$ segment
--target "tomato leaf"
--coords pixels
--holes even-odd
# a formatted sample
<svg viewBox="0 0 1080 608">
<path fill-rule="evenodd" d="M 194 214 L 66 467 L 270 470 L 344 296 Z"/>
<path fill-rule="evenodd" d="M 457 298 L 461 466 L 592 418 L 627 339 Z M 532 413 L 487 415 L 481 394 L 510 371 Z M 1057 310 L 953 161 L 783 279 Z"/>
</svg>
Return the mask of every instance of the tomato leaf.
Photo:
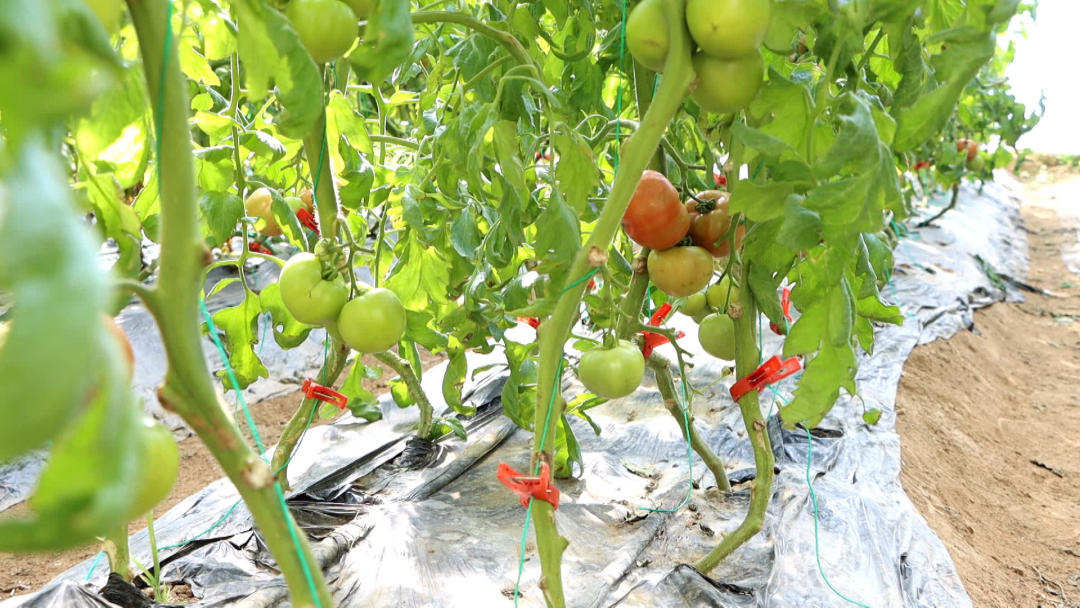
<svg viewBox="0 0 1080 608">
<path fill-rule="evenodd" d="M 258 342 L 258 319 L 262 309 L 258 296 L 245 288 L 245 299 L 236 306 L 223 309 L 212 315 L 214 325 L 227 334 L 223 345 L 228 356 L 228 360 L 241 390 L 245 389 L 259 378 L 269 378 L 269 372 L 256 353 L 254 347 Z M 223 386 L 228 390 L 234 389 L 226 370 L 222 369 L 216 373 L 222 380 Z"/>
<path fill-rule="evenodd" d="M 361 44 L 347 57 L 360 80 L 380 83 L 408 58 L 411 53 L 415 35 L 410 12 L 410 4 L 408 0 L 380 0 L 368 18 L 367 26 Z"/>
<path fill-rule="evenodd" d="M 281 348 L 286 350 L 298 347 L 308 338 L 312 327 L 299 322 L 289 312 L 281 298 L 279 283 L 275 282 L 264 287 L 259 295 L 261 311 L 269 313 L 270 317 L 269 321 L 272 325 L 274 339 Z M 262 339 L 261 332 L 258 339 Z"/>
<path fill-rule="evenodd" d="M 245 214 L 243 202 L 240 197 L 232 193 L 212 191 L 204 191 L 200 194 L 198 202 L 204 235 L 214 246 L 220 245 L 230 238 L 236 231 L 237 224 Z"/>
<path fill-rule="evenodd" d="M 863 420 L 869 425 L 873 426 L 877 425 L 880 420 L 882 413 L 881 409 L 874 408 L 864 412 L 862 416 Z"/>
<path fill-rule="evenodd" d="M 731 196 L 729 207 L 731 213 L 741 212 L 746 214 L 747 218 L 756 222 L 763 222 L 780 217 L 784 212 L 784 202 L 793 190 L 791 184 L 774 182 L 764 185 L 759 185 L 747 180 L 738 183 Z"/>
<path fill-rule="evenodd" d="M 463 404 L 461 393 L 468 368 L 465 352 L 458 341 L 454 338 L 448 351 L 449 359 L 442 383 L 442 395 L 448 406 L 457 414 L 468 416 L 473 416 L 476 412 L 476 406 L 467 406 Z"/>
<path fill-rule="evenodd" d="M 779 279 L 783 277 L 774 278 L 769 270 L 759 265 L 752 265 L 750 269 L 748 280 L 750 289 L 759 308 L 772 322 L 780 326 L 784 325 L 786 320 L 784 316 L 778 293 Z"/>
<path fill-rule="evenodd" d="M 441 304 L 446 302 L 446 287 L 449 282 L 448 265 L 434 248 L 424 247 L 413 232 L 409 237 L 403 253 L 392 275 L 386 282 L 384 286 L 396 293 L 407 310 L 418 311 L 425 311 L 434 303 Z"/>
<path fill-rule="evenodd" d="M 557 133 L 551 137 L 559 156 L 555 173 L 555 177 L 569 205 L 580 214 L 585 210 L 588 197 L 594 194 L 599 184 L 599 176 L 591 150 L 582 136 L 574 131 Z"/>
<path fill-rule="evenodd" d="M 238 50 L 244 65 L 248 95 L 254 101 L 263 99 L 269 90 L 271 80 L 276 84 L 276 96 L 286 111 L 274 121 L 281 132 L 291 137 L 300 138 L 308 134 L 323 111 L 321 74 L 285 17 L 259 0 L 238 0 L 230 4 L 245 27 L 239 28 L 238 39 Z"/>
</svg>

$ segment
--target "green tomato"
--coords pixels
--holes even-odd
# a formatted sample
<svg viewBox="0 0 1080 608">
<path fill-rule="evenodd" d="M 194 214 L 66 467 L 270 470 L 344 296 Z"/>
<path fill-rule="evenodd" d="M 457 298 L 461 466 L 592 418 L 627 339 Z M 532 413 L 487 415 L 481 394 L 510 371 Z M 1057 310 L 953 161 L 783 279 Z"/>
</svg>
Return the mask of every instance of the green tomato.
<svg viewBox="0 0 1080 608">
<path fill-rule="evenodd" d="M 351 48 L 359 33 L 358 19 L 350 6 L 339 0 L 292 0 L 286 9 L 286 13 L 301 41 L 316 63 L 320 64 L 332 61 L 342 56 Z"/>
<path fill-rule="evenodd" d="M 985 165 L 985 161 L 984 157 L 980 154 L 971 159 L 966 162 L 966 166 L 969 171 L 976 172 L 980 172 L 984 169 Z"/>
<path fill-rule="evenodd" d="M 97 17 L 102 24 L 106 32 L 110 34 L 115 34 L 119 29 L 122 15 L 121 0 L 84 0 Z"/>
<path fill-rule="evenodd" d="M 702 323 L 704 319 L 713 314 L 711 310 L 706 309 L 690 317 L 699 325 Z"/>
<path fill-rule="evenodd" d="M 348 347 L 361 353 L 376 353 L 386 351 L 398 343 L 404 334 L 407 326 L 406 311 L 397 295 L 388 289 L 377 288 L 370 290 L 346 303 L 337 319 L 337 328 Z"/>
<path fill-rule="evenodd" d="M 358 19 L 366 19 L 375 8 L 377 0 L 341 0 L 349 5 Z"/>
<path fill-rule="evenodd" d="M 670 45 L 667 21 L 662 0 L 644 0 L 633 9 L 627 18 L 625 34 L 627 47 L 636 61 L 654 71 L 662 71 Z"/>
<path fill-rule="evenodd" d="M 688 0 L 686 8 L 687 24 L 694 40 L 703 51 L 714 57 L 724 59 L 735 59 L 744 57 L 758 50 L 768 31 L 771 13 L 771 0 Z"/>
<path fill-rule="evenodd" d="M 650 252 L 647 261 L 647 266 L 652 282 L 665 293 L 672 297 L 687 297 L 701 291 L 708 285 L 713 273 L 713 259 L 710 253 L 701 247 L 689 246 L 673 248 L 661 251 L 654 250 Z"/>
<path fill-rule="evenodd" d="M 607 399 L 616 399 L 632 394 L 640 385 L 644 377 L 645 361 L 639 348 L 632 341 L 620 340 L 617 345 L 610 349 L 596 348 L 583 353 L 578 366 L 578 376 L 582 383 L 590 392 Z"/>
<path fill-rule="evenodd" d="M 707 301 L 706 294 L 702 293 L 697 293 L 688 297 L 686 304 L 682 306 L 681 311 L 684 315 L 694 317 L 707 309 Z"/>
<path fill-rule="evenodd" d="M 734 302 L 738 300 L 739 294 L 739 288 L 731 284 L 730 276 L 725 276 L 721 281 L 711 286 L 707 291 L 707 301 L 709 306 L 715 310 L 724 310 L 729 301 Z M 730 289 L 730 301 L 729 299 L 729 288 Z"/>
<path fill-rule="evenodd" d="M 163 425 L 151 419 L 145 419 L 142 424 L 143 460 L 147 473 L 139 487 L 139 491 L 128 512 L 128 520 L 139 518 L 168 497 L 177 479 L 180 458 L 178 448 L 170 430 Z"/>
<path fill-rule="evenodd" d="M 723 314 L 711 314 L 700 323 L 698 334 L 699 343 L 705 352 L 717 358 L 733 362 L 736 356 L 734 323 L 730 316 Z"/>
<path fill-rule="evenodd" d="M 245 212 L 247 216 L 262 220 L 255 223 L 255 227 L 260 233 L 269 236 L 280 236 L 282 232 L 276 221 L 272 211 L 273 194 L 266 188 L 259 188 L 250 194 L 244 202 Z"/>
<path fill-rule="evenodd" d="M 705 53 L 696 53 L 691 61 L 698 79 L 697 84 L 691 96 L 698 105 L 705 110 L 717 113 L 731 113 L 745 108 L 756 96 L 763 82 L 765 66 L 763 57 L 759 50 L 754 50 L 750 54 L 738 59 L 730 60 L 718 58 Z"/>
<path fill-rule="evenodd" d="M 300 322 L 312 325 L 322 325 L 334 321 L 342 310 L 348 298 L 348 290 L 343 277 L 339 274 L 332 280 L 325 280 L 322 263 L 311 253 L 303 252 L 292 257 L 285 265 L 279 277 L 279 289 L 282 300 L 289 312 Z"/>
</svg>

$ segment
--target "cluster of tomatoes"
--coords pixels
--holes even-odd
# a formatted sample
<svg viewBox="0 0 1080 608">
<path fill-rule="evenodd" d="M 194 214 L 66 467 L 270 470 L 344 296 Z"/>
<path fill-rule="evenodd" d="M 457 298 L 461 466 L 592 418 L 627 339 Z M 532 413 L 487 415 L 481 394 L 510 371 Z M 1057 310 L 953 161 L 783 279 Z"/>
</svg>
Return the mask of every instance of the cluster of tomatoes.
<svg viewBox="0 0 1080 608">
<path fill-rule="evenodd" d="M 351 49 L 359 34 L 358 21 L 368 18 L 375 6 L 377 0 L 291 0 L 286 10 L 286 14 L 305 48 L 317 63 L 326 63 L 341 57 Z"/>
<path fill-rule="evenodd" d="M 323 240 L 317 245 L 315 254 L 303 252 L 293 256 L 284 266 L 279 277 L 279 287 L 282 300 L 291 315 L 302 323 L 325 327 L 334 338 L 361 353 L 376 353 L 385 351 L 397 344 L 405 333 L 407 323 L 405 308 L 396 294 L 388 289 L 357 285 L 359 293 L 350 299 L 350 290 L 342 273 L 342 266 L 349 263 L 333 243 Z"/>
<path fill-rule="evenodd" d="M 735 329 L 732 314 L 736 314 L 739 288 L 730 274 L 711 285 L 717 260 L 730 256 L 733 239 L 735 248 L 740 248 L 746 231 L 741 224 L 733 228 L 728 208 L 728 192 L 712 190 L 703 192 L 683 203 L 673 185 L 663 174 L 648 169 L 643 174 L 622 220 L 623 229 L 638 245 L 651 249 L 646 263 L 651 281 L 668 296 L 687 299 L 681 311 L 699 323 L 698 337 L 703 350 L 711 355 L 724 360 L 735 360 Z M 628 395 L 638 387 L 644 375 L 645 363 L 641 350 L 630 341 L 621 340 L 584 353 L 578 365 L 578 377 L 589 391 L 610 400 Z"/>
<path fill-rule="evenodd" d="M 730 113 L 745 108 L 755 97 L 763 82 L 765 66 L 760 48 L 769 30 L 771 14 L 771 0 L 688 0 L 686 7 L 686 25 L 698 48 L 691 60 L 698 80 L 690 97 L 704 110 L 719 113 Z M 670 45 L 670 35 L 663 0 L 643 0 L 629 15 L 626 25 L 626 44 L 634 58 L 645 67 L 658 72 L 663 71 Z"/>
</svg>

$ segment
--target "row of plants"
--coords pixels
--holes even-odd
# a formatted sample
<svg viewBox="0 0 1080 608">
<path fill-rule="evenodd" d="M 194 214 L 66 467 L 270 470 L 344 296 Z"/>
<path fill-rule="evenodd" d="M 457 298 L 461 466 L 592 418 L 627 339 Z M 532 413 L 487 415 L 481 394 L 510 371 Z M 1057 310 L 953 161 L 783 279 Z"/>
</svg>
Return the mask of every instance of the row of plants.
<svg viewBox="0 0 1080 608">
<path fill-rule="evenodd" d="M 592 423 L 588 410 L 635 391 L 651 369 L 666 406 L 723 491 L 730 490 L 723 463 L 694 429 L 693 386 L 674 384 L 695 362 L 664 322 L 675 309 L 697 320 L 702 351 L 734 364 L 737 379 L 761 367 L 760 323 L 786 336 L 782 356 L 806 369 L 780 415 L 786 426 L 816 427 L 842 394 L 856 395 L 857 350 L 872 352 L 875 324 L 904 321 L 879 293 L 891 274 L 890 221 L 907 217 L 915 190 L 905 171 L 949 188 L 965 174 L 1004 165 L 1000 150 L 979 168 L 964 139 L 1012 145 L 1031 121 L 987 74 L 1001 74 L 996 35 L 1020 8 L 1018 0 L 827 0 L 439 1 L 421 7 L 407 0 L 110 0 L 10 0 L 0 10 L 0 82 L 18 84 L 0 91 L 0 286 L 8 303 L 0 361 L 0 461 L 51 442 L 52 456 L 25 518 L 0 522 L 0 551 L 53 551 L 109 536 L 114 570 L 128 575 L 125 525 L 166 496 L 175 476 L 175 445 L 153 425 L 145 426 L 124 365 L 125 338 L 106 322 L 136 295 L 156 319 L 169 362 L 157 399 L 191 425 L 239 490 L 299 606 L 331 606 L 326 580 L 284 503 L 290 457 L 315 416 L 337 416 L 338 409 L 305 397 L 268 460 L 247 444 L 222 396 L 271 375 L 259 354 L 265 340 L 293 350 L 322 326 L 328 345 L 319 383 L 340 386 L 354 415 L 374 421 L 381 412 L 361 382 L 380 373 L 358 359 L 371 353 L 399 376 L 389 384 L 396 404 L 419 409 L 418 438 L 460 434 L 475 408 L 462 398 L 470 352 L 504 352 L 509 376 L 501 395 L 504 414 L 535 436 L 530 473 L 569 477 L 584 466 L 569 417 Z M 746 519 L 695 564 L 706 573 L 761 529 L 773 482 L 772 452 L 756 390 L 738 397 L 757 472 Z M 553 504 L 530 501 L 547 605 L 565 606 L 560 566 L 565 548 Z M 451 412 L 438 418 L 422 387 L 420 348 L 446 357 L 440 395 Z M 228 367 L 214 376 L 203 357 L 202 339 L 222 334 Z M 232 283 L 243 288 L 242 302 L 209 315 L 204 301 Z M 253 264 L 280 265 L 279 281 L 260 287 L 253 279 Z M 517 343 L 506 334 L 524 318 L 537 328 L 537 341 Z M 587 391 L 567 402 L 559 387 L 564 373 L 576 374 Z M 97 264 L 100 242 L 108 239 L 119 259 L 107 274 Z M 236 274 L 204 292 L 206 273 L 224 266 Z M 675 344 L 676 362 L 653 351 L 658 336 Z M 143 500 L 147 479 L 166 480 Z"/>
</svg>

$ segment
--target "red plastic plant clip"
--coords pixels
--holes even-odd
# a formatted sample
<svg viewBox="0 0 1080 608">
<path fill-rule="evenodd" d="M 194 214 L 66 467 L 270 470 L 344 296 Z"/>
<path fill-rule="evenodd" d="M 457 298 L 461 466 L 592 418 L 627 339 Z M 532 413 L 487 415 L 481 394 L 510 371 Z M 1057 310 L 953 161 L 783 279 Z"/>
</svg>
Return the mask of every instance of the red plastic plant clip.
<svg viewBox="0 0 1080 608">
<path fill-rule="evenodd" d="M 341 410 L 345 410 L 348 403 L 348 397 L 341 393 L 329 387 L 323 386 L 314 382 L 309 379 L 305 379 L 302 385 L 302 391 L 306 397 L 317 400 L 333 404 Z"/>
<path fill-rule="evenodd" d="M 296 212 L 296 215 L 301 224 L 313 232 L 317 235 L 321 235 L 314 216 L 310 211 L 305 208 L 302 208 Z"/>
<path fill-rule="evenodd" d="M 791 288 L 787 287 L 782 291 L 781 303 L 784 316 L 788 322 L 788 327 L 793 321 L 790 311 L 791 305 L 790 297 Z M 770 328 L 776 335 L 785 335 L 786 332 L 774 323 L 770 322 Z"/>
<path fill-rule="evenodd" d="M 273 251 L 264 245 L 257 241 L 253 241 L 249 243 L 248 247 L 250 251 L 256 253 L 260 253 L 268 255 L 273 255 Z"/>
<path fill-rule="evenodd" d="M 642 349 L 643 358 L 648 358 L 656 347 L 660 346 L 669 342 L 668 338 L 660 334 L 649 332 L 643 332 L 644 340 L 644 345 Z M 665 320 L 672 310 L 671 303 L 665 303 L 653 314 L 648 323 L 649 326 L 658 327 Z M 682 338 L 686 334 L 680 331 L 676 335 L 677 338 Z"/>
<path fill-rule="evenodd" d="M 551 503 L 555 510 L 559 505 L 560 491 L 550 483 L 550 466 L 546 463 L 541 463 L 540 476 L 529 476 L 523 475 L 505 463 L 500 463 L 497 472 L 497 478 L 512 491 L 519 496 L 521 505 L 527 508 L 531 498 Z"/>
<path fill-rule="evenodd" d="M 524 323 L 530 326 L 536 331 L 539 327 L 541 323 L 540 318 L 523 317 L 517 317 L 517 321 Z"/>
<path fill-rule="evenodd" d="M 779 356 L 773 356 L 753 372 L 735 383 L 730 390 L 730 394 L 736 402 L 752 390 L 761 391 L 766 387 L 792 375 L 802 369 L 799 359 L 794 357 L 782 362 Z"/>
<path fill-rule="evenodd" d="M 714 182 L 717 187 L 723 188 L 727 188 L 727 180 L 726 176 L 718 172 L 714 172 Z"/>
</svg>

